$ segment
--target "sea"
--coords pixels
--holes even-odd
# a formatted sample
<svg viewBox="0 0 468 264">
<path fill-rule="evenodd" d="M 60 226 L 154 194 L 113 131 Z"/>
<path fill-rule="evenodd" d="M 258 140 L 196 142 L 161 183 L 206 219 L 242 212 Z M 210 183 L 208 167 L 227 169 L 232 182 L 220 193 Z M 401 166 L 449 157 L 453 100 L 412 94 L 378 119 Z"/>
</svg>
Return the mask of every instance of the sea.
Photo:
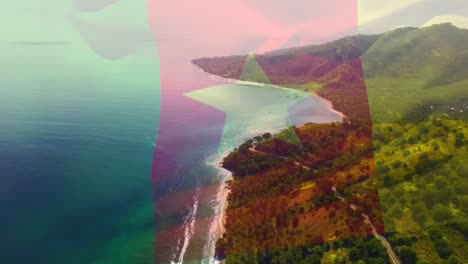
<svg viewBox="0 0 468 264">
<path fill-rule="evenodd" d="M 227 194 L 224 182 L 231 174 L 220 167 L 221 159 L 245 140 L 265 132 L 276 132 L 291 125 L 299 125 L 309 122 L 331 122 L 341 120 L 341 114 L 333 110 L 327 101 L 315 95 L 276 86 L 217 79 L 216 85 L 181 92 L 180 96 L 191 102 L 179 108 L 198 113 L 199 108 L 216 111 L 215 118 L 205 120 L 196 129 L 184 131 L 168 131 L 160 119 L 165 97 L 161 87 L 159 58 L 153 43 L 148 43 L 137 52 L 127 56 L 111 60 L 91 52 L 89 46 L 77 41 L 69 43 L 2 43 L 3 59 L 0 105 L 0 232 L 3 238 L 0 253 L 1 263 L 81 263 L 216 263 L 213 257 L 215 241 L 222 233 L 222 216 Z M 184 152 L 179 172 L 180 178 L 164 190 L 154 188 L 154 154 L 164 133 L 170 135 L 179 133 L 197 143 Z M 189 64 L 180 75 L 190 72 L 199 79 L 211 79 L 216 78 Z M 172 120 L 186 120 L 182 116 L 171 116 Z M 172 235 L 165 239 L 167 232 Z"/>
<path fill-rule="evenodd" d="M 2 60 L 0 90 L 0 232 L 2 239 L 0 247 L 0 263 L 22 264 L 27 263 L 61 264 L 68 263 L 153 263 L 153 242 L 155 235 L 152 207 L 151 178 L 152 158 L 158 129 L 160 102 L 159 63 L 154 45 L 148 45 L 135 54 L 113 60 L 100 56 L 83 40 L 77 37 L 71 42 L 2 42 L 0 47 Z"/>
</svg>

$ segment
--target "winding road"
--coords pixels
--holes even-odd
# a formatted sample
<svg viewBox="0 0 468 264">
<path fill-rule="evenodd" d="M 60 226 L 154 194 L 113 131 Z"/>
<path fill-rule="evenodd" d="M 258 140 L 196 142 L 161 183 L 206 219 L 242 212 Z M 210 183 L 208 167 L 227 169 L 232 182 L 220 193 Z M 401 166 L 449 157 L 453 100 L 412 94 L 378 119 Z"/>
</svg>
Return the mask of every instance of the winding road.
<svg viewBox="0 0 468 264">
<path fill-rule="evenodd" d="M 271 155 L 272 155 L 272 154 L 257 150 L 256 150 L 255 146 L 253 146 L 249 148 L 250 151 L 264 154 Z M 297 166 L 299 166 L 306 170 L 311 170 L 310 167 L 306 166 L 303 164 L 296 161 L 296 162 L 293 163 Z M 285 160 L 288 158 L 282 156 L 276 155 L 277 156 Z"/>
<path fill-rule="evenodd" d="M 364 222 L 370 226 L 372 230 L 373 235 L 377 238 L 386 249 L 389 256 L 393 264 L 401 264 L 401 260 L 399 258 L 396 254 L 392 247 L 385 237 L 384 237 L 378 233 L 376 228 L 375 227 L 372 223 L 368 215 L 363 213 L 360 215 L 364 218 Z M 336 190 L 336 186 L 332 186 L 332 190 L 335 194 L 341 201 L 345 201 L 345 198 L 340 195 Z M 358 206 L 354 204 L 350 204 L 350 208 L 355 211 L 358 207 Z"/>
<path fill-rule="evenodd" d="M 401 264 L 401 261 L 386 238 L 381 235 L 380 235 L 367 214 L 362 213 L 361 215 L 364 219 L 364 222 L 370 226 L 372 230 L 373 235 L 377 238 L 386 249 L 392 263 L 395 264 Z M 345 201 L 345 198 L 338 193 L 335 185 L 331 189 L 337 197 L 342 201 Z M 294 164 L 303 168 L 306 170 L 311 170 L 311 168 L 306 166 L 303 164 L 299 162 L 295 161 Z M 259 153 L 271 155 L 271 154 L 256 150 L 255 146 L 253 146 L 248 149 L 251 151 Z M 358 206 L 354 204 L 350 204 L 350 208 L 355 211 L 357 210 Z M 283 159 L 287 159 L 286 157 L 280 156 Z"/>
</svg>

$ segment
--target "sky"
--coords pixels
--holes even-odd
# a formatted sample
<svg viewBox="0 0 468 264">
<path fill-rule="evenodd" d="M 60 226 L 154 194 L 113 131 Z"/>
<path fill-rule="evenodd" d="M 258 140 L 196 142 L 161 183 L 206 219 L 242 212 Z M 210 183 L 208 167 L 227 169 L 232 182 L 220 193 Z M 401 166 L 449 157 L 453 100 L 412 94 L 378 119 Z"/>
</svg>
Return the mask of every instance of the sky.
<svg viewBox="0 0 468 264">
<path fill-rule="evenodd" d="M 170 8 L 172 2 L 179 1 L 160 1 L 150 0 L 146 1 L 116 0 L 35 0 L 4 1 L 0 10 L 3 20 L 9 22 L 0 24 L 0 40 L 7 42 L 23 41 L 38 42 L 58 42 L 77 41 L 70 35 L 70 31 L 77 31 L 98 54 L 112 58 L 129 52 L 138 46 L 132 42 L 150 40 L 152 36 L 148 35 L 147 25 L 143 25 L 147 12 L 152 13 L 151 8 L 162 10 Z M 401 26 L 421 26 L 435 16 L 451 15 L 468 17 L 468 1 L 462 0 L 389 0 L 385 1 L 367 0 L 358 0 L 357 5 L 357 28 L 344 28 L 335 34 L 315 40 L 321 42 L 358 32 L 363 34 L 380 33 Z M 338 10 L 345 2 L 354 2 L 344 0 L 325 1 L 295 0 L 293 5 L 288 1 L 278 1 L 273 5 L 268 0 L 258 0 L 254 1 L 239 1 L 240 5 L 230 7 L 225 0 L 221 5 L 212 0 L 215 11 L 210 13 L 215 17 L 223 20 L 223 9 L 232 8 L 238 8 L 239 17 L 237 21 L 247 18 L 249 10 L 260 10 L 261 17 L 257 18 L 256 23 L 271 22 L 272 30 L 281 37 L 290 33 L 288 30 L 275 30 L 275 25 L 287 24 L 296 25 L 305 19 L 331 13 L 327 9 L 333 8 Z M 202 1 L 206 5 L 188 3 L 194 1 L 183 1 L 179 12 L 202 12 L 211 1 Z M 177 40 L 183 36 L 171 36 L 163 32 L 155 37 L 157 41 Z M 342 18 L 336 16 L 334 24 L 339 24 Z M 102 45 L 111 46 L 103 51 Z M 251 33 L 256 34 L 255 29 L 254 25 Z M 242 31 L 243 36 L 234 36 L 238 38 L 246 37 Z M 156 6 L 150 7 L 153 2 Z M 107 41 L 111 43 L 101 43 Z"/>
<path fill-rule="evenodd" d="M 434 17 L 441 16 L 457 16 L 468 17 L 468 1 L 462 0 L 390 0 L 386 1 L 364 0 L 359 0 L 359 32 L 367 34 L 380 33 L 390 30 L 396 27 L 405 26 L 419 27 Z M 440 23 L 445 20 L 439 20 Z M 452 17 L 447 17 L 447 20 Z"/>
</svg>

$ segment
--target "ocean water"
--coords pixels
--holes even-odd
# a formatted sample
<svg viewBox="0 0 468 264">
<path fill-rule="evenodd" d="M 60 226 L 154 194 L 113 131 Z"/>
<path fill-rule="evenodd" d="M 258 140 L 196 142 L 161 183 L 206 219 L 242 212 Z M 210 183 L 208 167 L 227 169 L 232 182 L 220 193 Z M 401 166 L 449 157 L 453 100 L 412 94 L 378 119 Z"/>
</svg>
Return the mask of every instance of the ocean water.
<svg viewBox="0 0 468 264">
<path fill-rule="evenodd" d="M 217 263 L 213 257 L 216 239 L 222 234 L 222 213 L 226 204 L 227 192 L 224 181 L 230 178 L 230 173 L 220 167 L 220 163 L 225 156 L 236 147 L 248 139 L 266 132 L 277 132 L 291 125 L 299 126 L 309 122 L 319 123 L 341 121 L 342 115 L 331 108 L 328 102 L 318 96 L 303 92 L 271 85 L 265 85 L 241 82 L 216 85 L 184 94 L 188 97 L 226 113 L 219 143 L 213 145 L 210 152 L 190 169 L 195 170 L 206 178 L 194 177 L 199 180 L 191 187 L 195 190 L 186 204 L 186 215 L 180 226 L 180 237 L 173 242 L 178 245 L 170 258 L 172 263 Z M 190 177 L 188 172 L 185 177 Z"/>
<path fill-rule="evenodd" d="M 156 254 L 167 256 L 167 262 L 192 263 L 213 263 L 214 242 L 219 235 L 219 218 L 225 198 L 223 182 L 230 174 L 218 167 L 221 158 L 246 139 L 267 131 L 273 132 L 293 124 L 299 125 L 308 122 L 326 122 L 340 120 L 340 115 L 330 109 L 325 101 L 316 96 L 277 87 L 240 83 L 228 83 L 184 94 L 187 98 L 216 109 L 225 114 L 223 119 L 209 121 L 198 130 L 186 132 L 195 139 L 220 137 L 219 140 L 201 142 L 200 150 L 191 148 L 184 159 L 187 163 L 182 169 L 182 183 L 166 193 L 193 191 L 184 201 L 173 200 L 164 206 L 176 208 L 177 213 L 164 217 L 154 219 L 151 183 L 152 160 L 157 137 L 160 105 L 159 67 L 155 49 L 150 45 L 139 53 L 112 61 L 96 56 L 84 45 L 77 44 L 62 45 L 24 45 L 10 44 L 4 47 L 8 68 L 2 71 L 7 78 L 2 79 L 0 105 L 0 200 L 1 206 L 0 231 L 6 239 L 0 248 L 2 263 L 159 263 L 153 259 L 153 243 L 166 223 L 180 223 L 180 232 L 174 232 L 176 239 L 165 241 L 167 248 Z M 198 78 L 210 78 L 206 73 L 197 73 Z"/>
<path fill-rule="evenodd" d="M 153 263 L 154 220 L 152 213 L 151 184 L 151 164 L 159 118 L 160 91 L 158 58 L 152 44 L 131 55 L 115 60 L 109 60 L 98 55 L 85 43 L 78 40 L 71 43 L 39 43 L 35 44 L 15 43 L 2 43 L 1 49 L 2 63 L 0 87 L 0 231 L 2 238 L 0 249 L 0 263 Z"/>
<path fill-rule="evenodd" d="M 230 174 L 217 166 L 224 155 L 248 138 L 267 131 L 274 132 L 295 123 L 339 121 L 339 114 L 331 110 L 326 102 L 317 97 L 272 86 L 264 86 L 245 83 L 227 83 L 220 85 L 200 85 L 220 82 L 204 81 L 213 78 L 190 64 L 190 60 L 206 54 L 193 54 L 193 49 L 181 47 L 174 77 L 175 85 L 161 87 L 158 48 L 172 43 L 153 43 L 145 17 L 147 1 L 120 1 L 136 8 L 129 17 L 127 5 L 111 5 L 107 8 L 83 11 L 67 2 L 51 4 L 45 0 L 26 4 L 18 2 L 9 3 L 10 11 L 3 15 L 19 27 L 5 28 L 0 48 L 2 60 L 0 90 L 0 232 L 3 238 L 0 247 L 0 263 L 72 264 L 77 263 L 105 264 L 150 263 L 213 263 L 214 242 L 219 234 L 219 219 L 225 198 L 223 181 Z M 168 186 L 153 184 L 155 151 L 168 133 L 170 138 L 184 139 L 177 164 L 177 173 Z M 161 121 L 163 107 L 173 111 Z M 120 14 L 118 21 L 112 21 L 116 13 Z M 201 84 L 194 89 L 190 83 Z"/>
<path fill-rule="evenodd" d="M 9 77 L 2 80 L 0 104 L 0 201 L 1 205 L 0 230 L 6 239 L 0 250 L 3 263 L 153 263 L 153 242 L 159 233 L 160 224 L 167 221 L 181 224 L 177 237 L 163 254 L 174 262 L 187 263 L 214 263 L 212 256 L 216 239 L 219 234 L 219 218 L 225 198 L 223 181 L 230 174 L 218 167 L 221 158 L 246 139 L 267 131 L 273 132 L 293 124 L 335 121 L 340 119 L 340 115 L 331 110 L 326 102 L 316 96 L 272 86 L 229 83 L 185 94 L 188 97 L 225 113 L 224 123 L 217 120 L 199 130 L 189 132 L 195 138 L 214 137 L 221 130 L 221 141 L 213 141 L 205 145 L 202 157 L 196 149 L 188 154 L 190 173 L 184 173 L 183 184 L 167 193 L 194 190 L 186 202 L 171 201 L 178 210 L 175 219 L 154 219 L 151 186 L 151 169 L 159 119 L 160 96 L 157 57 L 151 46 L 140 53 L 112 62 L 89 53 L 84 45 L 9 45 L 6 57 L 9 67 L 3 73 Z"/>
</svg>

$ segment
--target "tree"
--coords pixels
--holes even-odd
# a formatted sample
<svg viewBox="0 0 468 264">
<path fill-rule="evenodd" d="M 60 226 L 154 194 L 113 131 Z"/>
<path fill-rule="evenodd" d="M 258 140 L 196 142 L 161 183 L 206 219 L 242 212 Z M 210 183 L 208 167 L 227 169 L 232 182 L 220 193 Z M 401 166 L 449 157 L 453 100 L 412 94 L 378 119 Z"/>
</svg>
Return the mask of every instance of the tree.
<svg viewBox="0 0 468 264">
<path fill-rule="evenodd" d="M 392 163 L 392 168 L 396 169 L 401 167 L 402 163 L 402 162 L 398 160 Z"/>
<path fill-rule="evenodd" d="M 387 256 L 387 254 L 386 250 L 382 245 L 377 239 L 371 239 L 364 244 L 368 259 L 369 258 L 379 258 Z"/>
<path fill-rule="evenodd" d="M 435 248 L 438 254 L 441 258 L 446 259 L 452 254 L 452 251 L 449 246 L 448 242 L 444 239 L 439 239 L 441 240 L 437 240 L 433 243 L 435 244 Z"/>
<path fill-rule="evenodd" d="M 384 174 L 389 172 L 390 170 L 389 166 L 385 164 L 380 165 L 382 166 L 377 166 L 376 172 L 380 174 Z"/>
<path fill-rule="evenodd" d="M 386 261 L 384 259 L 380 258 L 368 258 L 365 263 L 368 264 L 386 264 Z"/>
<path fill-rule="evenodd" d="M 422 196 L 422 198 L 427 208 L 431 209 L 434 205 L 436 201 L 435 196 L 436 198 L 436 191 L 431 189 L 426 189 L 428 190 L 425 190 Z"/>
<path fill-rule="evenodd" d="M 216 241 L 215 250 L 215 259 L 220 260 L 222 260 L 226 258 L 226 254 L 225 252 L 227 244 L 227 242 L 225 238 L 220 238 Z"/>
<path fill-rule="evenodd" d="M 399 256 L 401 259 L 402 263 L 409 264 L 411 264 L 416 263 L 417 259 L 417 256 L 415 250 L 411 247 L 405 245 L 400 247 L 399 246 L 398 253 L 399 251 Z"/>
<path fill-rule="evenodd" d="M 266 140 L 271 138 L 272 136 L 272 134 L 267 132 L 268 133 L 264 133 L 262 136 L 264 140 L 265 139 Z"/>
<path fill-rule="evenodd" d="M 458 166 L 455 171 L 456 171 L 457 175 L 461 177 L 465 177 L 463 176 L 468 175 L 468 165 L 463 165 L 463 164 L 459 166 Z"/>
<path fill-rule="evenodd" d="M 465 240 L 468 240 L 468 222 L 461 222 L 459 223 L 454 223 L 452 227 L 457 230 L 461 232 L 464 236 Z"/>
<path fill-rule="evenodd" d="M 424 205 L 420 200 L 419 202 L 415 203 L 411 208 L 411 213 L 413 218 L 418 224 L 422 225 L 425 223 L 426 215 L 426 209 Z"/>
<path fill-rule="evenodd" d="M 383 178 L 383 186 L 386 187 L 392 187 L 390 186 L 394 185 L 394 178 L 388 175 L 385 175 Z"/>
<path fill-rule="evenodd" d="M 303 263 L 306 264 L 320 264 L 321 262 L 321 258 L 316 254 L 311 254 L 313 255 L 309 255 L 304 259 Z"/>
<path fill-rule="evenodd" d="M 406 157 L 410 155 L 411 153 L 411 151 L 407 149 L 403 149 L 405 150 L 402 150 L 403 156 Z"/>
<path fill-rule="evenodd" d="M 349 252 L 349 257 L 351 261 L 358 261 L 358 260 L 363 258 L 364 257 L 364 253 L 361 249 L 357 248 L 351 248 Z"/>
<path fill-rule="evenodd" d="M 449 220 L 452 216 L 452 214 L 451 210 L 447 206 L 440 204 L 436 204 L 433 209 L 432 211 L 433 219 L 436 221 L 440 222 Z"/>
<path fill-rule="evenodd" d="M 457 134 L 456 132 L 455 139 L 455 146 L 458 147 L 462 147 L 464 144 L 464 133 L 462 132 L 458 132 Z"/>
<path fill-rule="evenodd" d="M 458 207 L 462 209 L 462 212 L 465 212 L 463 213 L 468 214 L 468 195 L 463 195 L 458 198 L 458 202 L 459 206 Z"/>
<path fill-rule="evenodd" d="M 458 257 L 454 255 L 452 255 L 447 259 L 447 263 L 450 264 L 460 264 L 462 263 Z"/>
<path fill-rule="evenodd" d="M 404 212 L 403 211 L 400 204 L 399 203 L 395 203 L 391 208 L 389 211 L 389 215 L 394 218 L 396 219 L 400 219 L 403 215 Z"/>
<path fill-rule="evenodd" d="M 442 240 L 443 238 L 443 236 L 440 230 L 435 228 L 433 228 L 429 230 L 428 229 L 430 238 L 432 241 Z"/>
<path fill-rule="evenodd" d="M 439 176 L 434 180 L 434 183 L 437 189 L 439 189 L 439 190 L 444 188 L 449 184 L 448 180 L 445 177 Z"/>
<path fill-rule="evenodd" d="M 417 241 L 416 237 L 412 236 L 405 235 L 403 234 L 396 233 L 392 236 L 392 240 L 396 245 L 400 246 L 405 245 L 410 246 L 416 241 Z"/>
<path fill-rule="evenodd" d="M 290 248 L 281 250 L 277 256 L 273 258 L 271 263 L 276 264 L 282 264 L 297 263 L 301 263 L 302 261 L 302 254 L 301 250 L 297 247 L 294 247 Z"/>
<path fill-rule="evenodd" d="M 456 181 L 454 185 L 454 189 L 457 194 L 464 195 L 468 194 L 468 181 Z"/>
</svg>

